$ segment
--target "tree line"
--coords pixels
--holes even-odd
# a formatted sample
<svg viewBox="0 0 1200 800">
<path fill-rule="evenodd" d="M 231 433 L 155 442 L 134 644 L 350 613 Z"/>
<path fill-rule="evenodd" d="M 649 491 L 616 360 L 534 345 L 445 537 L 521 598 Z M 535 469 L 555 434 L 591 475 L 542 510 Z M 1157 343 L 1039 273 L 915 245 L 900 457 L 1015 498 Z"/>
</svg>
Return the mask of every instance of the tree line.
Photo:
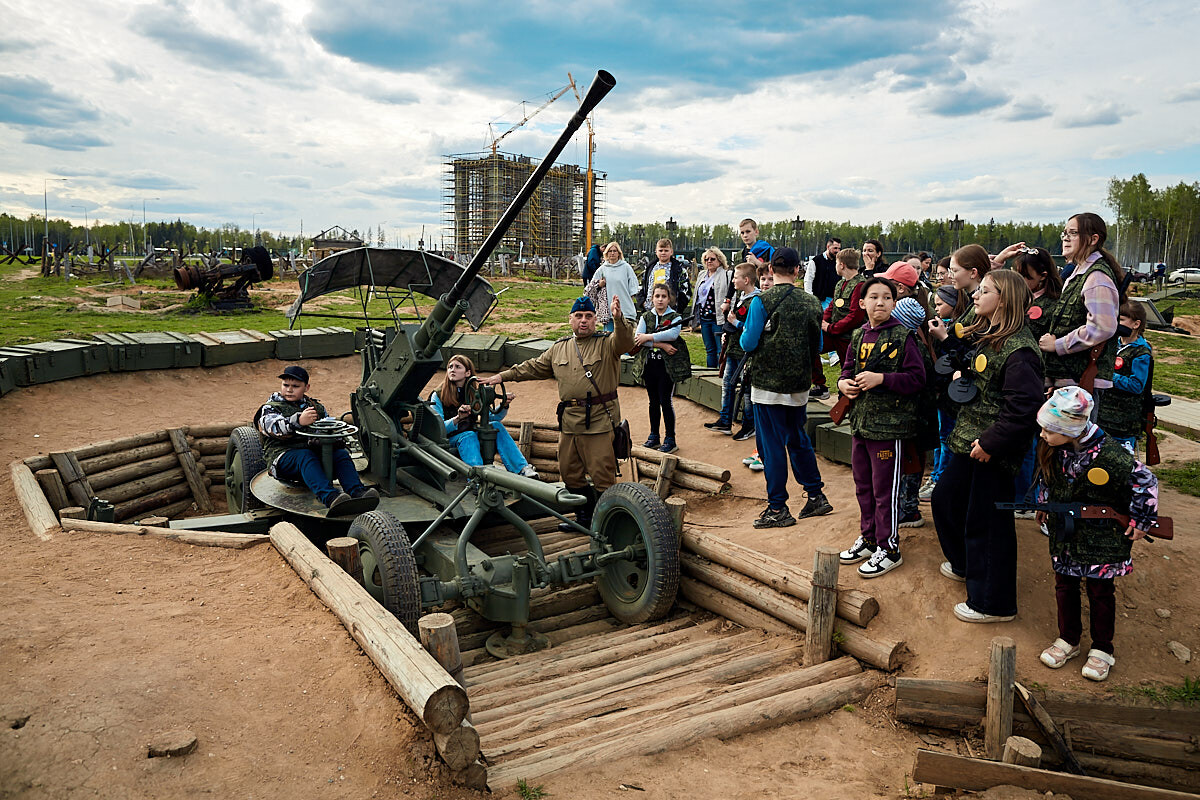
<svg viewBox="0 0 1200 800">
<path fill-rule="evenodd" d="M 1162 189 L 1154 189 L 1144 174 L 1139 173 L 1126 180 L 1114 178 L 1109 181 L 1107 204 L 1115 213 L 1115 221 L 1110 219 L 1110 236 L 1116 234 L 1114 253 L 1124 264 L 1161 261 L 1173 267 L 1194 265 L 1200 258 L 1200 183 L 1181 183 Z"/>
</svg>

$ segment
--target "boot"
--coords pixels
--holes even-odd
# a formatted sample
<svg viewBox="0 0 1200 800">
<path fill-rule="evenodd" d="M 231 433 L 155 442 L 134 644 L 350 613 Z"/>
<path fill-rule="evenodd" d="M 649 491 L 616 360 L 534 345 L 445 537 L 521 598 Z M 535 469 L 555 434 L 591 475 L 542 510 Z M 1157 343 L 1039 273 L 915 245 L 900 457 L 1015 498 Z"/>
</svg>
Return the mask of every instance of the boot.
<svg viewBox="0 0 1200 800">
<path fill-rule="evenodd" d="M 581 506 L 576 507 L 575 518 L 578 524 L 586 528 L 590 527 L 592 516 L 596 501 L 596 495 L 594 489 L 590 486 L 582 487 L 566 487 L 569 492 L 586 497 L 585 503 Z M 575 527 L 567 523 L 560 523 L 558 527 L 561 532 L 578 532 Z"/>
</svg>

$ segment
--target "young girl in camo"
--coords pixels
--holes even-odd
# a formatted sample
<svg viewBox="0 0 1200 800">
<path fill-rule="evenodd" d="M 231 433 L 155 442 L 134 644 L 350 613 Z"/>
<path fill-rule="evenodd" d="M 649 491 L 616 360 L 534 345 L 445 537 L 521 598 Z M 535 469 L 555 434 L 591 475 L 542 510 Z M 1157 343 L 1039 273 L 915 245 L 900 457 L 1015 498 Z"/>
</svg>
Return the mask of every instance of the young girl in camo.
<svg viewBox="0 0 1200 800">
<path fill-rule="evenodd" d="M 1113 388 L 1106 392 L 1105 401 L 1100 407 L 1097 423 L 1107 434 L 1120 441 L 1136 454 L 1137 441 L 1144 428 L 1143 395 L 1152 379 L 1153 367 L 1152 349 L 1144 337 L 1146 322 L 1146 306 L 1139 301 L 1127 299 L 1120 307 L 1119 324 L 1129 330 L 1121 339 L 1114 365 Z"/>
<path fill-rule="evenodd" d="M 649 397 L 649 410 L 650 434 L 643 446 L 666 453 L 674 453 L 677 449 L 673 400 L 675 384 L 691 376 L 690 359 L 685 341 L 680 337 L 682 322 L 679 314 L 671 307 L 674 295 L 667 283 L 656 283 L 652 289 L 652 306 L 639 320 L 634 339 L 636 345 L 641 347 L 638 366 Z M 665 426 L 665 437 L 660 442 L 659 431 L 660 417 Z"/>
<path fill-rule="evenodd" d="M 1065 514 L 1038 512 L 1038 518 L 1050 528 L 1050 553 L 1054 572 L 1059 637 L 1041 653 L 1041 662 L 1056 670 L 1080 654 L 1082 631 L 1080 587 L 1085 580 L 1090 609 L 1090 651 L 1080 674 L 1093 681 L 1104 681 L 1115 662 L 1113 642 L 1116 616 L 1114 579 L 1132 572 L 1132 542 L 1142 538 L 1157 519 L 1157 482 L 1155 476 L 1124 445 L 1089 420 L 1094 400 L 1089 393 L 1074 385 L 1056 390 L 1037 413 L 1041 431 L 1037 459 L 1039 473 L 1038 502 L 1105 505 L 1131 518 L 1127 525 L 1116 520 L 1075 518 L 1069 531 Z"/>
</svg>

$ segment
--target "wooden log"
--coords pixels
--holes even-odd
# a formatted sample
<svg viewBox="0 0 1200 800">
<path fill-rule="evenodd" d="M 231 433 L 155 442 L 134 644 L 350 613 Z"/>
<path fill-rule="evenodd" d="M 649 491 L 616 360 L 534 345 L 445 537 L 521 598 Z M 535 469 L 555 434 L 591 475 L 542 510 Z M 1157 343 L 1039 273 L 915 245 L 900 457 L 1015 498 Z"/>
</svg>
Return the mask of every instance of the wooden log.
<svg viewBox="0 0 1200 800">
<path fill-rule="evenodd" d="M 729 481 L 731 474 L 730 470 L 697 460 L 676 456 L 677 462 L 677 468 L 681 471 L 722 483 Z M 656 450 L 634 444 L 631 450 L 631 455 L 643 462 L 659 463 L 662 454 Z"/>
<path fill-rule="evenodd" d="M 109 470 L 129 464 L 133 464 L 174 453 L 174 447 L 166 437 L 166 431 L 161 431 L 165 440 L 127 449 L 102 454 L 86 459 L 81 459 L 80 463 L 86 474 L 90 476 L 103 473 Z"/>
<path fill-rule="evenodd" d="M 163 506 L 175 503 L 185 498 L 191 498 L 191 489 L 185 481 L 172 486 L 117 504 L 115 508 L 115 518 L 118 522 L 148 513 Z"/>
<path fill-rule="evenodd" d="M 519 436 L 525 425 L 529 425 L 532 432 L 531 441 L 557 444 L 559 440 L 559 432 L 552 427 L 548 429 L 542 427 L 538 427 L 538 424 L 527 421 L 510 421 L 506 419 L 504 422 L 505 427 L 509 429 L 510 433 Z"/>
<path fill-rule="evenodd" d="M 846 657 L 811 668 L 789 669 L 782 673 L 761 677 L 761 673 L 777 667 L 781 659 L 799 658 L 801 645 L 797 644 L 784 650 L 750 654 L 701 670 L 689 681 L 686 676 L 663 685 L 656 683 L 563 708 L 547 708 L 530 718 L 519 720 L 519 729 L 515 735 L 510 731 L 485 738 L 484 744 L 493 762 L 523 752 L 571 741 L 571 748 L 582 741 L 575 736 L 585 735 L 587 744 L 635 732 L 651 719 L 661 722 L 683 713 L 695 715 L 860 673 L 862 668 L 852 658 Z"/>
<path fill-rule="evenodd" d="M 99 472 L 89 473 L 89 483 L 95 491 L 100 492 L 109 488 L 178 467 L 179 463 L 177 458 L 172 449 L 172 453 L 153 458 L 148 458 Z"/>
<path fill-rule="evenodd" d="M 182 483 L 187 483 L 191 487 L 186 478 L 185 471 L 176 465 L 175 467 L 162 472 L 102 490 L 97 493 L 100 498 L 116 504 L 120 504 L 158 491 Z M 202 485 L 206 494 L 211 480 L 205 476 L 200 479 Z"/>
<path fill-rule="evenodd" d="M 298 574 L 338 618 L 409 707 L 434 732 L 449 733 L 460 727 L 468 710 L 468 700 L 465 692 L 394 616 L 387 611 L 361 586 L 324 556 L 300 530 L 290 523 L 278 523 L 270 529 L 271 542 Z"/>
<path fill-rule="evenodd" d="M 449 613 L 433 613 L 422 616 L 418 622 L 421 644 L 459 684 L 465 686 L 459 643 L 454 619 Z"/>
<path fill-rule="evenodd" d="M 565 643 L 589 637 L 602 635 L 606 636 L 623 627 L 612 617 L 600 619 L 565 627 L 558 630 L 544 632 L 552 647 L 559 647 Z M 500 663 L 482 647 L 462 651 L 464 668 L 489 663 Z"/>
<path fill-rule="evenodd" d="M 197 460 L 209 470 L 219 470 L 223 472 L 225 467 L 225 454 L 199 455 L 198 451 L 193 451 L 199 456 Z"/>
<path fill-rule="evenodd" d="M 192 446 L 192 448 L 203 456 L 210 455 L 221 454 L 222 456 L 226 453 L 228 444 L 228 436 L 221 438 L 197 438 Z"/>
<path fill-rule="evenodd" d="M 682 570 L 724 593 L 728 594 L 798 631 L 806 631 L 808 616 L 806 604 L 773 589 L 740 573 L 705 563 L 691 553 L 681 553 L 680 560 Z M 903 642 L 870 638 L 862 629 L 839 620 L 835 622 L 835 634 L 840 637 L 839 647 L 845 652 L 876 667 L 890 671 L 898 668 Z"/>
<path fill-rule="evenodd" d="M 533 621 L 529 625 L 530 629 L 540 633 L 547 634 L 555 630 L 587 622 L 597 621 L 612 616 L 607 608 L 601 605 L 588 607 Z M 478 632 L 460 637 L 460 648 L 465 651 L 484 646 L 487 638 L 495 631 L 505 626 L 498 625 L 494 628 L 482 630 Z"/>
<path fill-rule="evenodd" d="M 839 551 L 831 547 L 818 547 L 814 554 L 814 561 L 811 598 L 808 607 L 804 662 L 806 666 L 812 666 L 829 660 L 833 651 L 833 642 L 837 597 L 837 581 L 840 564 Z"/>
<path fill-rule="evenodd" d="M 57 452 L 49 454 L 59 474 L 69 495 L 76 505 L 88 507 L 94 494 L 76 456 L 70 452 Z"/>
<path fill-rule="evenodd" d="M 21 462 L 13 462 L 10 470 L 17 499 L 23 509 L 28 525 L 35 536 L 42 540 L 47 540 L 51 538 L 50 532 L 59 527 L 59 521 L 44 494 L 31 468 Z"/>
<path fill-rule="evenodd" d="M 49 456 L 31 456 L 23 459 L 24 465 L 30 468 L 31 472 L 35 472 L 38 470 L 52 468 L 53 463 Z"/>
<path fill-rule="evenodd" d="M 336 537 L 329 539 L 326 543 L 326 552 L 330 558 L 359 584 L 363 584 L 363 573 L 358 540 L 351 537 Z"/>
<path fill-rule="evenodd" d="M 683 534 L 682 545 L 685 549 L 764 583 L 774 589 L 805 601 L 810 600 L 812 579 L 811 573 L 715 535 L 689 530 Z M 837 613 L 840 618 L 864 627 L 879 613 L 879 603 L 873 596 L 855 588 L 839 585 Z"/>
<path fill-rule="evenodd" d="M 207 485 L 203 482 L 203 478 L 186 439 L 184 430 L 180 428 L 168 429 L 168 436 L 173 446 L 180 466 L 191 489 L 199 511 L 203 514 L 211 513 L 213 508 L 208 495 Z"/>
<path fill-rule="evenodd" d="M 519 434 L 518 447 L 523 456 L 528 460 L 532 455 L 532 447 L 534 433 L 533 422 L 526 421 L 521 423 L 519 430 Z"/>
<path fill-rule="evenodd" d="M 184 426 L 183 430 L 189 435 L 198 439 L 205 438 L 221 437 L 227 439 L 231 435 L 234 428 L 245 425 L 251 425 L 249 421 L 244 422 L 192 425 Z"/>
<path fill-rule="evenodd" d="M 1010 637 L 996 637 L 991 640 L 984 739 L 986 756 L 993 760 L 1000 760 L 1003 754 L 1005 743 L 1012 734 L 1013 684 L 1015 679 L 1016 645 Z"/>
<path fill-rule="evenodd" d="M 668 454 L 663 454 L 658 465 L 659 469 L 654 488 L 655 493 L 661 498 L 665 500 L 670 491 L 671 480 L 675 473 L 678 462 L 678 458 Z"/>
<path fill-rule="evenodd" d="M 661 680 L 664 673 L 672 668 L 685 667 L 685 671 L 694 669 L 698 660 L 711 656 L 727 654 L 744 645 L 761 642 L 749 631 L 731 636 L 677 645 L 664 652 L 637 658 L 615 670 L 608 670 L 593 677 L 569 676 L 545 682 L 542 686 L 533 687 L 533 693 L 524 695 L 521 700 L 509 701 L 503 697 L 480 698 L 473 704 L 475 724 L 481 727 L 494 721 L 536 711 L 560 700 L 569 700 L 591 692 L 616 686 L 626 686 L 634 680 L 654 675 Z"/>
<path fill-rule="evenodd" d="M 1040 767 L 1041 757 L 1041 747 L 1027 738 L 1019 736 L 1010 736 L 1005 742 L 1002 753 L 1001 761 L 1005 763 L 1031 767 Z"/>
<path fill-rule="evenodd" d="M 139 520 L 138 524 L 146 526 L 162 527 L 171 520 L 170 518 L 165 516 L 147 516 Z"/>
<path fill-rule="evenodd" d="M 34 473 L 45 497 L 53 510 L 57 512 L 64 508 L 73 505 L 68 498 L 66 489 L 60 475 L 56 469 L 49 468 L 38 470 Z"/>
<path fill-rule="evenodd" d="M 637 735 L 628 735 L 588 747 L 551 754 L 538 754 L 501 765 L 490 772 L 490 783 L 496 787 L 506 787 L 519 776 L 528 779 L 536 778 L 570 766 L 581 766 L 658 753 L 707 738 L 727 739 L 747 732 L 764 730 L 799 720 L 819 716 L 861 699 L 883 682 L 879 673 L 863 673 L 775 695 L 732 707 L 693 716 L 689 715 L 670 723 L 655 726 Z"/>
<path fill-rule="evenodd" d="M 594 584 L 582 584 L 552 592 L 547 592 L 534 596 L 530 605 L 530 621 L 537 621 L 596 605 L 600 600 L 598 591 Z M 456 625 L 457 635 L 461 637 L 481 631 L 493 631 L 503 626 L 499 623 L 486 619 L 470 608 L 460 608 L 453 611 L 451 615 Z"/>
<path fill-rule="evenodd" d="M 451 775 L 451 779 L 453 784 L 481 792 L 488 790 L 488 774 L 486 766 L 478 761 Z"/>
<path fill-rule="evenodd" d="M 140 515 L 134 521 L 139 524 L 153 524 L 143 521 L 155 518 L 165 517 L 167 519 L 175 519 L 189 512 L 195 506 L 190 497 L 185 497 L 184 499 L 146 512 L 145 516 Z"/>
<path fill-rule="evenodd" d="M 676 470 L 672 477 L 671 483 L 682 488 L 711 494 L 717 494 L 731 490 L 730 484 L 687 472 Z M 660 470 L 659 464 L 645 461 L 640 461 L 639 466 L 639 472 L 642 477 L 657 478 Z"/>
<path fill-rule="evenodd" d="M 77 448 L 72 451 L 76 457 L 81 462 L 104 455 L 132 449 L 160 442 L 166 442 L 168 438 L 165 429 L 131 436 L 107 440 Z"/>
<path fill-rule="evenodd" d="M 1079 753 L 1077 758 L 1090 775 L 1161 788 L 1172 788 L 1187 791 L 1194 791 L 1196 787 L 1196 771 L 1184 768 L 1106 756 L 1090 755 Z"/>
<path fill-rule="evenodd" d="M 87 510 L 80 506 L 66 506 L 59 510 L 59 519 L 86 519 Z"/>
<path fill-rule="evenodd" d="M 686 515 L 686 500 L 679 497 L 666 497 L 665 503 L 671 516 L 673 527 L 677 538 L 681 538 Z"/>
<path fill-rule="evenodd" d="M 1017 695 L 1033 720 L 1050 742 L 1068 770 L 1077 775 L 1085 775 L 1084 770 L 1075 758 L 1070 747 L 1056 728 L 1053 718 L 1048 713 L 1023 685 L 1014 681 L 1014 686 Z"/>
<path fill-rule="evenodd" d="M 775 618 L 725 593 L 695 579 L 684 577 L 680 579 L 680 592 L 687 600 L 704 609 L 745 627 L 762 629 L 772 633 L 794 635 L 795 631 Z"/>
<path fill-rule="evenodd" d="M 64 531 L 73 531 L 127 535 L 144 535 L 168 539 L 195 545 L 224 547 L 234 549 L 244 549 L 270 541 L 270 537 L 264 534 L 249 534 L 207 531 L 181 530 L 151 526 L 69 519 L 62 521 Z"/>
<path fill-rule="evenodd" d="M 1195 795 L 1170 790 L 1140 786 L 1104 779 L 1054 772 L 1036 768 L 996 762 L 923 749 L 919 749 L 912 774 L 913 781 L 969 791 L 983 791 L 997 785 L 1010 785 L 1041 792 L 1063 793 L 1090 800 L 1142 800 L 1195 799 Z"/>
</svg>

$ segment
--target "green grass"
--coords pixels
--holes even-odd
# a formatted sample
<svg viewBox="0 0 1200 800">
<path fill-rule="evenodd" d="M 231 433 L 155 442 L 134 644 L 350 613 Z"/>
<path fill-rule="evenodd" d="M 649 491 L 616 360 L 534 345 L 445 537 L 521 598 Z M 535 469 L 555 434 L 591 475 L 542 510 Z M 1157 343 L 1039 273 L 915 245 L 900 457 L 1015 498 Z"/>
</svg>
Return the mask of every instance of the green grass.
<svg viewBox="0 0 1200 800">
<path fill-rule="evenodd" d="M 1121 686 L 1113 688 L 1115 693 L 1130 697 L 1144 697 L 1155 703 L 1164 704 L 1180 703 L 1187 706 L 1200 705 L 1200 677 L 1195 678 L 1185 678 L 1181 685 L 1173 685 L 1163 684 L 1140 686 Z"/>
<path fill-rule="evenodd" d="M 1191 399 L 1200 399 L 1200 337 L 1195 337 L 1158 333 L 1151 331 L 1146 336 L 1154 351 L 1154 390 Z"/>
<path fill-rule="evenodd" d="M 517 779 L 517 791 L 522 800 L 541 800 L 549 795 L 541 785 L 534 787 L 530 787 L 525 779 Z"/>
<path fill-rule="evenodd" d="M 1200 497 L 1200 461 L 1190 461 L 1173 466 L 1159 466 L 1155 471 L 1158 478 L 1180 492 Z"/>
</svg>

